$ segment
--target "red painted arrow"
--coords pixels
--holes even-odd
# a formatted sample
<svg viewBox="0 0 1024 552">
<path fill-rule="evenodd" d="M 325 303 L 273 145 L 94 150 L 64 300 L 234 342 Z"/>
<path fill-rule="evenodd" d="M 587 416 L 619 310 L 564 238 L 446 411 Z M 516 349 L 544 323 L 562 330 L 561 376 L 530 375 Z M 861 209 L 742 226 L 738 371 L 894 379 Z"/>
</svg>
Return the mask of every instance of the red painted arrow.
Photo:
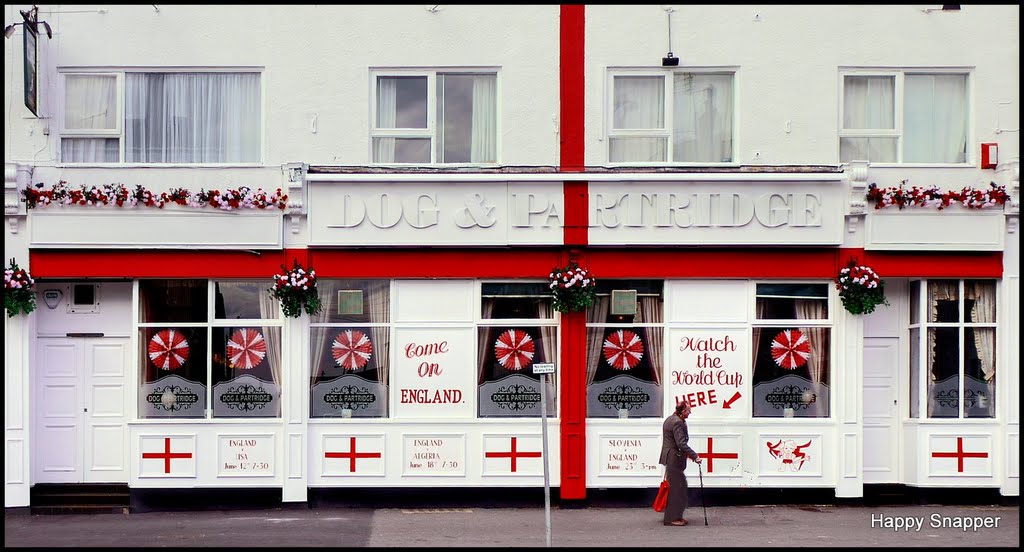
<svg viewBox="0 0 1024 552">
<path fill-rule="evenodd" d="M 738 400 L 741 396 L 740 392 L 736 391 L 734 395 L 723 403 L 723 409 L 731 409 L 731 404 Z"/>
</svg>

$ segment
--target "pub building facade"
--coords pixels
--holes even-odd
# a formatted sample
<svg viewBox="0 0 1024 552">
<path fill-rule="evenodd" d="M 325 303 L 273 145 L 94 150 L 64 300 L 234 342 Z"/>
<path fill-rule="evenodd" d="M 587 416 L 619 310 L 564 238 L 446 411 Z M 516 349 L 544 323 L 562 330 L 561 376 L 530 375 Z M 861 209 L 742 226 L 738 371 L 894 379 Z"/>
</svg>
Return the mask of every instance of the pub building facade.
<svg viewBox="0 0 1024 552">
<path fill-rule="evenodd" d="M 195 18 L 197 7 L 146 5 L 74 15 L 39 7 L 58 33 L 37 43 L 37 113 L 13 100 L 5 124 L 5 254 L 34 277 L 36 310 L 5 317 L 5 505 L 29 507 L 34 484 L 115 483 L 136 490 L 244 488 L 280 489 L 282 502 L 307 502 L 311 489 L 542 487 L 545 461 L 562 500 L 586 499 L 588 488 L 656 488 L 662 421 L 680 400 L 691 403 L 690 444 L 704 459 L 702 479 L 707 487 L 825 488 L 839 497 L 863 497 L 865 485 L 987 489 L 1019 497 L 1019 188 L 1018 81 L 1001 67 L 1020 58 L 1015 37 L 981 47 L 973 37 L 1007 35 L 999 21 L 1018 16 L 1019 7 L 795 6 L 267 6 L 253 12 L 287 27 L 273 40 L 237 18 L 237 7 L 204 7 L 225 17 Z M 851 259 L 882 276 L 887 301 L 868 315 L 846 311 L 834 281 Z M 597 281 L 595 301 L 583 312 L 556 312 L 548 278 L 574 261 Z M 321 310 L 288 317 L 270 291 L 276 276 L 299 266 L 314 273 Z M 826 17 L 876 20 L 811 47 L 808 35 Z M 97 43 L 92 20 L 133 27 L 146 44 L 115 34 Z M 5 46 L 9 62 L 24 57 L 20 25 Z M 190 28 L 195 51 L 172 48 L 181 28 Z M 542 454 L 541 396 L 549 413 L 547 459 Z M 22 71 L 7 75 L 8 99 L 25 88 Z M 667 30 L 675 35 L 677 62 L 662 61 Z M 539 362 L 557 367 L 545 380 L 532 371 Z M 889 33 L 881 21 L 914 31 L 906 37 Z M 372 37 L 391 36 L 385 50 Z"/>
</svg>

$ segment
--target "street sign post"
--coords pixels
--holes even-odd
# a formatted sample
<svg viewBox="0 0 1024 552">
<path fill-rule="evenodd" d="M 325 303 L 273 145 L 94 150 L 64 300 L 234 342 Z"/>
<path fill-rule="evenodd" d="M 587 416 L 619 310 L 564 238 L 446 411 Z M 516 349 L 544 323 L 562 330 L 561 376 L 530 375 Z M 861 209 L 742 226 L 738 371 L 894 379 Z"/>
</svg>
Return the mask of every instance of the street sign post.
<svg viewBox="0 0 1024 552">
<path fill-rule="evenodd" d="M 546 532 L 546 547 L 551 547 L 551 526 L 550 493 L 548 450 L 547 415 L 546 402 L 547 374 L 553 374 L 556 366 L 552 363 L 535 363 L 533 366 L 533 374 L 540 374 L 542 429 L 542 445 L 543 467 L 545 510 Z"/>
</svg>

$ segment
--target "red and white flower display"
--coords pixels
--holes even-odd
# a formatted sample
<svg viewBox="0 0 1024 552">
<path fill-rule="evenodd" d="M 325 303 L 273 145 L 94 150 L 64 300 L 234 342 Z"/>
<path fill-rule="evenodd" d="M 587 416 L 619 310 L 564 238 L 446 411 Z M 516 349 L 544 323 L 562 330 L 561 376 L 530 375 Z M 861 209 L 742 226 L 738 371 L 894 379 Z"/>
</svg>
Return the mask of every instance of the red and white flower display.
<svg viewBox="0 0 1024 552">
<path fill-rule="evenodd" d="M 965 187 L 960 190 L 943 190 L 936 186 L 921 187 L 913 186 L 907 190 L 905 186 L 908 180 L 902 180 L 899 187 L 879 188 L 874 182 L 868 186 L 867 199 L 875 204 L 875 210 L 890 206 L 896 206 L 901 210 L 909 206 L 929 208 L 933 207 L 941 210 L 955 203 L 971 209 L 982 209 L 1001 206 L 1007 202 L 1010 198 L 1004 186 L 999 186 L 994 182 L 990 182 L 990 188 L 986 190 L 981 190 L 970 187 Z"/>
<path fill-rule="evenodd" d="M 36 308 L 34 287 L 35 283 L 28 271 L 19 267 L 14 258 L 11 257 L 9 267 L 5 269 L 5 308 L 9 317 L 13 317 L 20 313 L 29 314 Z"/>
<path fill-rule="evenodd" d="M 332 344 L 332 355 L 336 364 L 344 369 L 351 371 L 361 369 L 366 366 L 372 355 L 373 346 L 369 337 L 359 330 L 344 330 L 336 336 Z"/>
<path fill-rule="evenodd" d="M 272 193 L 265 192 L 261 187 L 254 190 L 246 186 L 222 190 L 212 189 L 208 191 L 204 189 L 194 192 L 181 188 L 174 188 L 166 192 L 156 193 L 138 184 L 133 190 L 120 183 L 87 187 L 83 185 L 73 189 L 66 181 L 61 181 L 47 190 L 42 183 L 26 188 L 23 193 L 27 209 L 55 205 L 105 206 L 113 204 L 119 207 L 134 207 L 139 205 L 160 208 L 170 203 L 197 208 L 211 207 L 223 210 L 286 208 L 288 197 L 279 187 Z"/>
<path fill-rule="evenodd" d="M 274 274 L 274 287 L 269 290 L 272 296 L 279 300 L 283 313 L 288 317 L 299 317 L 304 309 L 308 315 L 315 315 L 320 312 L 321 304 L 317 289 L 317 280 L 315 271 L 311 267 L 307 272 L 298 261 L 294 259 L 294 268 L 288 272 L 282 264 L 284 274 Z"/>
<path fill-rule="evenodd" d="M 190 350 L 188 341 L 180 331 L 173 329 L 165 329 L 157 332 L 151 339 L 148 345 L 148 355 L 154 365 L 163 370 L 175 370 L 182 367 L 189 357 Z"/>
<path fill-rule="evenodd" d="M 876 272 L 868 266 L 858 265 L 855 259 L 850 259 L 846 267 L 841 269 L 835 280 L 836 286 L 843 304 L 847 311 L 853 314 L 865 314 L 873 312 L 876 306 L 882 304 L 887 305 L 889 304 L 884 294 L 884 283 Z"/>
<path fill-rule="evenodd" d="M 234 331 L 227 344 L 227 349 L 229 364 L 233 368 L 249 370 L 259 365 L 267 355 L 267 346 L 263 335 L 260 331 L 250 328 L 243 328 Z"/>
<path fill-rule="evenodd" d="M 584 311 L 592 304 L 596 296 L 596 280 L 588 269 L 580 267 L 576 261 L 572 261 L 565 267 L 556 267 L 549 273 L 549 288 L 552 293 L 554 309 L 562 313 Z"/>
<path fill-rule="evenodd" d="M 535 343 L 532 337 L 524 331 L 519 329 L 508 329 L 500 334 L 495 343 L 495 354 L 499 364 L 507 370 L 518 371 L 531 365 L 535 354 Z"/>
<path fill-rule="evenodd" d="M 788 370 L 794 370 L 806 364 L 810 356 L 810 343 L 803 333 L 795 329 L 787 329 L 776 335 L 771 344 L 771 354 L 777 365 Z"/>
<path fill-rule="evenodd" d="M 603 346 L 603 354 L 609 365 L 618 370 L 628 370 L 634 368 L 642 359 L 644 352 L 644 347 L 642 341 L 638 335 L 632 331 L 620 329 L 613 332 L 606 337 Z"/>
</svg>

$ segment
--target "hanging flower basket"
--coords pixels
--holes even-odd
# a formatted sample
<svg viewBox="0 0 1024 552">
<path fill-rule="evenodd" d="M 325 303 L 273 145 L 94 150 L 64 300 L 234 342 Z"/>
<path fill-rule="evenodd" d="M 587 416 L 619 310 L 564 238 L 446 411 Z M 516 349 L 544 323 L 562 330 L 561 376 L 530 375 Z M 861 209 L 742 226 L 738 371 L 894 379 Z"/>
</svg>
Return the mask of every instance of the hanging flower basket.
<svg viewBox="0 0 1024 552">
<path fill-rule="evenodd" d="M 846 267 L 841 269 L 835 281 L 843 304 L 847 311 L 853 314 L 867 314 L 873 312 L 878 305 L 889 305 L 884 293 L 884 283 L 875 271 L 869 267 L 857 265 L 856 259 L 851 258 Z"/>
<path fill-rule="evenodd" d="M 554 301 L 553 308 L 561 313 L 584 311 L 592 304 L 595 298 L 596 281 L 590 272 L 585 268 L 581 268 L 575 261 L 571 261 L 566 267 L 557 267 L 552 270 L 549 276 L 549 288 L 552 292 Z"/>
<path fill-rule="evenodd" d="M 294 268 L 289 271 L 282 265 L 283 274 L 274 274 L 274 287 L 269 290 L 272 296 L 279 300 L 282 310 L 286 317 L 298 318 L 304 309 L 308 315 L 317 315 L 321 309 L 321 305 L 316 286 L 317 282 L 315 271 L 311 269 L 306 271 L 298 261 L 294 259 Z"/>
<path fill-rule="evenodd" d="M 36 307 L 34 288 L 34 281 L 27 270 L 20 269 L 14 258 L 11 258 L 9 267 L 5 271 L 5 308 L 9 317 L 13 317 L 20 313 L 30 314 Z"/>
</svg>

